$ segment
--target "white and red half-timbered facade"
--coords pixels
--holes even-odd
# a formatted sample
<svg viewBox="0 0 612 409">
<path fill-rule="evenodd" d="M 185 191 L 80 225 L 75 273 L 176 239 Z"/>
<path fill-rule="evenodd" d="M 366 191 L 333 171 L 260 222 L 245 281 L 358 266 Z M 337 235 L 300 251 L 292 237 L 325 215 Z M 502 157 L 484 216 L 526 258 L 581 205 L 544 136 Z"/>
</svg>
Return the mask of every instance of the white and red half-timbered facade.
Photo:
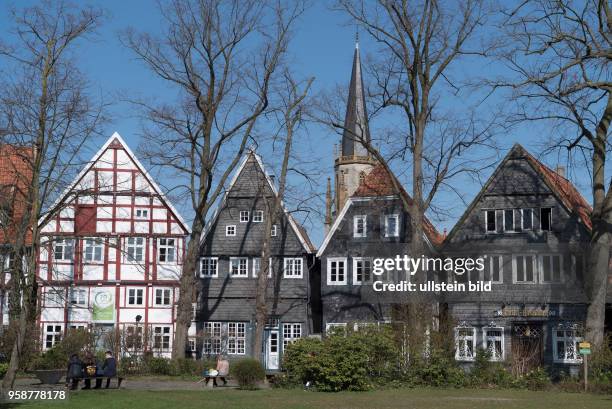
<svg viewBox="0 0 612 409">
<path fill-rule="evenodd" d="M 42 234 L 38 265 L 40 312 L 39 320 L 43 350 L 54 346 L 69 328 L 86 328 L 95 333 L 99 348 L 130 348 L 121 339 L 127 339 L 131 342 L 162 356 L 170 356 L 174 331 L 175 304 L 178 299 L 178 285 L 188 228 L 181 217 L 117 132 L 115 132 L 59 198 L 48 215 L 40 221 Z M 135 336 L 143 342 L 135 342 Z"/>
</svg>

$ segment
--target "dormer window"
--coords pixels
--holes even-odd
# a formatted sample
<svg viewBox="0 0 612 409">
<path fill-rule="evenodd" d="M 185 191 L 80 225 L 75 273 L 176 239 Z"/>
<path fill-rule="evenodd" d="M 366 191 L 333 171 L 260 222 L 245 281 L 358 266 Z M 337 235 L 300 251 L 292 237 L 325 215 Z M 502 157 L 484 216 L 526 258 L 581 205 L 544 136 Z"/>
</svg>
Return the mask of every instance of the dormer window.
<svg viewBox="0 0 612 409">
<path fill-rule="evenodd" d="M 393 214 L 389 215 L 385 215 L 385 237 L 399 237 L 399 215 L 397 214 Z"/>
</svg>

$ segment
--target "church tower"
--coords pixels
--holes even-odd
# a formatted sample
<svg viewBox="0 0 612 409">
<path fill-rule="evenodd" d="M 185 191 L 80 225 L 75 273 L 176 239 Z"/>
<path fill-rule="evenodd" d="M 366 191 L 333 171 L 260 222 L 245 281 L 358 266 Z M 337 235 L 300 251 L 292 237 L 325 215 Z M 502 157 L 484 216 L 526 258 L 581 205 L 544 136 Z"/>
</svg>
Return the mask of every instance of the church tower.
<svg viewBox="0 0 612 409">
<path fill-rule="evenodd" d="M 340 151 L 336 153 L 335 166 L 335 216 L 339 214 L 348 198 L 354 193 L 363 179 L 371 170 L 375 164 L 374 158 L 364 145 L 364 141 L 371 143 L 364 93 L 358 41 L 356 42 L 345 118 Z"/>
</svg>

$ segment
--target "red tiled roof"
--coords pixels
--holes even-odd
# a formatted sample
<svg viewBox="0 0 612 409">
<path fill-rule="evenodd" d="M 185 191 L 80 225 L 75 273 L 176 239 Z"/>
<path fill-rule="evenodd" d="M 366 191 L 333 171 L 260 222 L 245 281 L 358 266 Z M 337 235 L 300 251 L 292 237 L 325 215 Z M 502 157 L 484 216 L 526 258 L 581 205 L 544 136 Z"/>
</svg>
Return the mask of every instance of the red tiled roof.
<svg viewBox="0 0 612 409">
<path fill-rule="evenodd" d="M 359 186 L 352 196 L 359 197 L 390 196 L 400 193 L 408 204 L 412 204 L 412 198 L 403 188 L 395 176 L 388 172 L 383 165 L 379 164 L 372 169 Z M 442 243 L 443 237 L 436 229 L 426 216 L 424 216 L 424 223 L 423 227 L 424 231 L 431 243 L 437 245 Z M 394 179 L 400 191 L 398 193 L 394 184 Z"/>
<path fill-rule="evenodd" d="M 587 229 L 591 231 L 592 225 L 590 216 L 593 208 L 589 204 L 570 181 L 560 175 L 556 172 L 545 165 L 534 157 L 524 149 L 523 149 L 527 158 L 537 171 L 541 173 L 550 187 L 563 203 L 566 208 L 576 213 Z"/>
<path fill-rule="evenodd" d="M 0 146 L 0 187 L 9 192 L 10 197 L 0 197 L 0 201 L 6 200 L 6 204 L 11 207 L 12 220 L 9 229 L 0 229 L 0 244 L 8 244 L 14 239 L 15 231 L 14 227 L 19 225 L 25 211 L 25 197 L 31 176 L 31 160 L 33 156 L 33 149 L 4 144 Z M 31 233 L 26 239 L 28 243 L 31 241 Z"/>
</svg>

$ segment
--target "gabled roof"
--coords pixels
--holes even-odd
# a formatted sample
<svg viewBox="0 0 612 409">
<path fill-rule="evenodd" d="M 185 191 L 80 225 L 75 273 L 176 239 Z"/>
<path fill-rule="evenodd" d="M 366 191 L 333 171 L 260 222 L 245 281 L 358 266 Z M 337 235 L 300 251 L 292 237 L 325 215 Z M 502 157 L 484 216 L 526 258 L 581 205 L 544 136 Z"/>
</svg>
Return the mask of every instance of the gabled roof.
<svg viewBox="0 0 612 409">
<path fill-rule="evenodd" d="M 119 133 L 115 132 L 113 134 L 80 172 L 74 180 L 62 193 L 50 208 L 50 211 L 39 221 L 39 225 L 44 224 L 52 215 L 60 204 L 67 198 L 86 174 L 95 164 L 109 147 L 120 147 L 124 149 L 128 156 L 143 175 L 164 204 L 168 207 L 183 229 L 189 233 L 190 229 L 180 214 L 164 194 L 160 188 L 120 135 Z"/>
<path fill-rule="evenodd" d="M 249 160 L 253 158 L 264 176 L 269 187 L 274 195 L 278 198 L 278 192 L 272 180 L 266 170 L 260 157 L 251 149 L 244 157 L 229 184 L 221 201 L 206 226 L 201 237 L 200 244 L 203 243 L 218 219 L 220 212 L 225 206 L 229 195 Z M 293 230 L 303 247 L 307 253 L 314 253 L 316 249 L 310 240 L 306 231 L 299 223 L 297 223 L 291 214 L 287 209 L 283 201 L 281 201 L 281 207 Z"/>
<path fill-rule="evenodd" d="M 589 232 L 592 226 L 590 218 L 592 208 L 571 182 L 539 161 L 524 148 L 516 142 L 486 182 L 478 194 L 468 207 L 444 240 L 448 241 L 453 237 L 457 230 L 463 223 L 466 218 L 473 210 L 493 181 L 510 158 L 524 158 L 530 165 L 542 178 L 544 182 L 554 195 L 570 214 L 573 213 L 577 215 L 579 220 Z"/>
</svg>

